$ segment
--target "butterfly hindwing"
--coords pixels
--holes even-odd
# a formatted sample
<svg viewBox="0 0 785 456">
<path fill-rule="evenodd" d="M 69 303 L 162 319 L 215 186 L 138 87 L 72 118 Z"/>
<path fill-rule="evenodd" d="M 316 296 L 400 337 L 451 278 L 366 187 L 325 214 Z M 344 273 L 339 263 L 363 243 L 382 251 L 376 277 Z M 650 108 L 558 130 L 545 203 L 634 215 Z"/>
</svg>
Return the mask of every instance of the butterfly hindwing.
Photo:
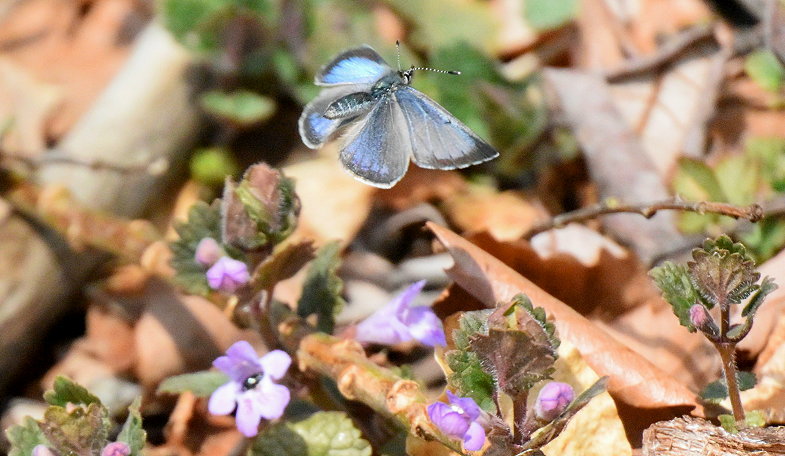
<svg viewBox="0 0 785 456">
<path fill-rule="evenodd" d="M 382 188 L 390 188 L 402 178 L 408 168 L 411 152 L 411 146 L 405 124 L 405 120 L 399 107 L 391 97 L 383 97 L 370 112 L 353 124 L 348 130 L 344 139 L 345 145 L 340 154 L 340 160 L 349 171 L 361 180 L 375 186 Z"/>
<path fill-rule="evenodd" d="M 480 138 L 450 113 L 427 96 L 409 86 L 401 86 L 394 94 L 406 121 L 406 127 L 409 133 L 414 163 L 424 168 L 447 170 L 466 167 L 493 159 L 499 155 L 496 150 Z"/>
<path fill-rule="evenodd" d="M 313 149 L 319 148 L 330 136 L 342 126 L 354 118 L 329 119 L 324 116 L 325 112 L 330 105 L 337 100 L 353 93 L 364 92 L 368 90 L 370 86 L 363 84 L 348 84 L 339 86 L 329 87 L 325 88 L 316 98 L 306 105 L 299 119 L 299 131 L 302 139 L 306 146 Z"/>
<path fill-rule="evenodd" d="M 387 74 L 393 71 L 380 55 L 369 46 L 363 46 L 343 52 L 337 56 L 316 75 L 315 81 L 317 85 L 325 86 L 345 84 L 372 84 Z"/>
</svg>

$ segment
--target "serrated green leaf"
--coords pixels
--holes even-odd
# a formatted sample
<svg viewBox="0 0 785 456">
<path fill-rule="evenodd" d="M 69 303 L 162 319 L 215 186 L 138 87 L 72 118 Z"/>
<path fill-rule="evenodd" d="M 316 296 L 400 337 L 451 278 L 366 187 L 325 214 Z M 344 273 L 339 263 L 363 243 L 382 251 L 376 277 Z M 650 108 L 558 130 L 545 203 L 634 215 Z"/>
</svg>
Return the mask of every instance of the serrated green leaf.
<svg viewBox="0 0 785 456">
<path fill-rule="evenodd" d="M 692 254 L 693 260 L 687 265 L 692 283 L 706 302 L 717 304 L 724 302 L 731 304 L 738 304 L 760 288 L 756 283 L 760 277 L 759 273 L 755 271 L 755 263 L 741 243 L 735 243 L 724 234 L 713 240 L 707 238 L 702 248 L 693 250 Z"/>
<path fill-rule="evenodd" d="M 170 264 L 175 271 L 174 280 L 188 292 L 192 294 L 205 295 L 210 291 L 205 274 L 207 268 L 196 262 L 194 257 L 199 241 L 208 237 L 221 241 L 220 212 L 217 205 L 208 205 L 203 202 L 197 202 L 189 209 L 187 221 L 175 224 L 175 230 L 179 236 L 177 240 L 170 242 L 169 246 L 172 253 Z"/>
<path fill-rule="evenodd" d="M 57 452 L 61 454 L 80 456 L 93 456 L 100 453 L 102 449 L 107 443 L 108 432 L 111 425 L 108 419 L 108 413 L 105 407 L 98 403 L 91 403 L 87 408 L 77 407 L 69 413 L 65 408 L 58 406 L 51 406 L 46 410 L 43 421 L 39 423 L 40 429 Z"/>
<path fill-rule="evenodd" d="M 30 456 L 34 447 L 38 445 L 51 445 L 46 439 L 37 422 L 32 418 L 27 416 L 21 424 L 12 426 L 5 430 L 6 437 L 11 446 L 8 456 Z"/>
<path fill-rule="evenodd" d="M 351 420 L 344 412 L 317 412 L 305 420 L 294 423 L 279 423 L 267 429 L 255 439 L 249 451 L 250 455 L 261 456 L 370 456 L 372 452 L 370 444 L 362 438 L 361 433 L 353 424 Z"/>
<path fill-rule="evenodd" d="M 728 397 L 728 391 L 726 382 L 724 378 L 720 379 L 710 383 L 700 392 L 699 396 L 706 402 L 717 404 Z M 757 379 L 754 373 L 743 371 L 737 371 L 737 382 L 740 391 L 744 391 L 753 388 L 757 382 Z"/>
<path fill-rule="evenodd" d="M 554 28 L 562 25 L 572 20 L 577 16 L 579 4 L 577 0 L 526 0 L 525 5 L 525 17 L 529 25 L 540 30 L 545 30 Z"/>
<path fill-rule="evenodd" d="M 762 281 L 758 289 L 744 308 L 742 312 L 742 316 L 752 318 L 759 308 L 765 299 L 766 296 L 778 288 L 778 285 L 774 282 L 772 278 L 767 276 Z"/>
<path fill-rule="evenodd" d="M 58 406 L 64 407 L 68 404 L 81 405 L 87 405 L 95 403 L 101 405 L 100 399 L 91 393 L 84 387 L 63 376 L 57 376 L 54 382 L 53 390 L 47 391 L 44 395 L 44 399 L 48 404 Z"/>
<path fill-rule="evenodd" d="M 179 375 L 168 378 L 161 382 L 155 394 L 169 393 L 167 394 L 177 394 L 185 392 L 190 392 L 199 397 L 206 397 L 210 395 L 219 387 L 229 381 L 229 377 L 221 371 L 201 371 L 197 372 Z"/>
<path fill-rule="evenodd" d="M 345 302 L 341 296 L 343 281 L 337 276 L 337 270 L 340 264 L 340 242 L 334 241 L 323 246 L 317 253 L 316 257 L 311 263 L 306 276 L 301 297 L 298 302 L 297 311 L 300 316 L 304 318 L 313 314 L 317 314 L 317 329 L 323 332 L 332 333 L 335 322 L 335 316 L 343 309 Z"/>
<path fill-rule="evenodd" d="M 146 440 L 146 432 L 142 427 L 142 419 L 139 410 L 141 399 L 137 398 L 129 407 L 129 414 L 117 438 L 117 441 L 127 443 L 131 451 L 129 456 L 139 456 L 141 451 L 145 444 Z"/>
<path fill-rule="evenodd" d="M 493 377 L 483 370 L 478 356 L 470 350 L 470 338 L 478 334 L 487 334 L 487 320 L 492 311 L 487 309 L 479 311 L 464 312 L 459 319 L 459 328 L 454 331 L 452 335 L 456 349 L 447 351 L 445 355 L 445 361 L 452 372 L 447 378 L 448 384 L 459 396 L 472 398 L 483 409 L 490 412 L 495 412 L 495 405 L 493 398 L 495 386 Z"/>
<path fill-rule="evenodd" d="M 653 268 L 649 273 L 660 290 L 664 298 L 671 306 L 681 325 L 685 327 L 691 332 L 695 332 L 697 330 L 690 320 L 689 314 L 689 310 L 691 306 L 700 302 L 700 296 L 698 291 L 693 284 L 690 278 L 686 267 L 682 265 L 677 265 L 671 262 L 666 262 L 661 266 Z"/>
<path fill-rule="evenodd" d="M 236 161 L 228 150 L 218 147 L 211 147 L 197 150 L 194 154 L 190 161 L 190 173 L 194 180 L 204 185 L 211 186 L 218 186 L 223 184 L 227 176 L 232 176 L 238 173 L 239 167 Z"/>
<path fill-rule="evenodd" d="M 759 85 L 766 90 L 776 92 L 780 90 L 785 82 L 785 68 L 771 51 L 767 50 L 758 50 L 748 55 L 745 61 L 745 70 L 750 77 Z"/>
<path fill-rule="evenodd" d="M 200 106 L 211 115 L 224 119 L 240 126 L 248 126 L 262 122 L 268 119 L 274 114 L 276 107 L 275 102 L 269 98 L 250 91 L 241 90 L 231 93 L 226 93 L 218 91 L 210 91 L 203 94 L 200 99 Z"/>
</svg>

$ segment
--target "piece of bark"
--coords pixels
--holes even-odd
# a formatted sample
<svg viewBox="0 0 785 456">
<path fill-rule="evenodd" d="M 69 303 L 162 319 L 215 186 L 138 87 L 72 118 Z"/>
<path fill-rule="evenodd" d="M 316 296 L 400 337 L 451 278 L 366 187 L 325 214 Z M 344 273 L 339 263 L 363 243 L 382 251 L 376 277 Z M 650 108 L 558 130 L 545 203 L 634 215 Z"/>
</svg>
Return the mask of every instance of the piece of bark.
<svg viewBox="0 0 785 456">
<path fill-rule="evenodd" d="M 198 130 L 198 113 L 192 106 L 191 88 L 186 74 L 191 66 L 191 55 L 175 42 L 160 24 L 152 23 L 140 34 L 128 60 L 91 109 L 54 150 L 59 157 L 92 163 L 107 163 L 115 167 L 137 168 L 163 160 L 167 162 L 170 173 L 120 172 L 116 170 L 69 164 L 62 160 L 43 166 L 35 177 L 40 186 L 64 185 L 84 206 L 129 217 L 140 216 L 150 202 L 160 199 L 163 187 L 177 171 Z M 66 303 L 105 256 L 92 252 L 76 254 L 69 250 L 63 241 L 40 227 L 36 227 L 15 216 L 0 220 L 0 324 L 0 393 L 7 387 L 27 361 L 23 357 L 33 353 L 48 329 L 66 309 Z"/>
<path fill-rule="evenodd" d="M 701 419 L 689 417 L 684 417 L 656 423 L 644 431 L 643 456 L 778 456 L 785 455 L 785 428 L 755 428 L 743 430 L 734 435 L 721 428 Z"/>
</svg>

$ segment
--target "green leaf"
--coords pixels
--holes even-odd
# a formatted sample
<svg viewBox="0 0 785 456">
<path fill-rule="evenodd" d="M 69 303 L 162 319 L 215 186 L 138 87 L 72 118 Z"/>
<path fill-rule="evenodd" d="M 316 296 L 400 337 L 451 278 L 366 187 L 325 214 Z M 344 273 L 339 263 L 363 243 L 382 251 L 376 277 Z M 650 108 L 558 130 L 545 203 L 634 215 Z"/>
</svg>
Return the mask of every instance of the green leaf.
<svg viewBox="0 0 785 456">
<path fill-rule="evenodd" d="M 743 205 L 752 203 L 756 198 L 756 194 L 761 183 L 760 167 L 758 163 L 746 156 L 740 155 L 733 155 L 724 158 L 718 162 L 714 168 L 715 174 L 727 198 L 723 200 L 733 204 Z"/>
<path fill-rule="evenodd" d="M 250 126 L 265 121 L 272 116 L 276 108 L 275 102 L 269 98 L 250 91 L 241 90 L 231 93 L 225 93 L 218 91 L 209 91 L 201 96 L 200 105 L 208 113 L 219 118 L 229 121 L 238 126 Z"/>
<path fill-rule="evenodd" d="M 711 201 L 726 202 L 728 199 L 713 169 L 701 161 L 683 157 L 678 160 L 672 183 L 673 191 L 688 201 Z M 718 223 L 721 217 L 711 214 L 701 214 L 688 212 L 682 214 L 679 218 L 679 228 L 683 231 L 688 233 L 703 232 L 710 226 Z"/>
<path fill-rule="evenodd" d="M 671 262 L 666 262 L 661 266 L 653 268 L 649 273 L 660 290 L 664 298 L 671 306 L 674 313 L 678 318 L 681 325 L 685 327 L 691 332 L 695 332 L 696 328 L 690 320 L 689 314 L 689 310 L 691 306 L 700 302 L 700 294 L 692 282 L 685 266 L 681 265 L 677 265 Z"/>
<path fill-rule="evenodd" d="M 277 249 L 258 266 L 254 272 L 252 282 L 255 290 L 259 291 L 272 289 L 279 281 L 285 280 L 291 277 L 295 274 L 310 261 L 314 259 L 314 249 L 312 241 L 305 241 L 293 244 L 289 243 L 279 245 Z"/>
<path fill-rule="evenodd" d="M 699 394 L 700 398 L 709 403 L 718 404 L 729 396 L 726 382 L 724 378 L 722 378 L 708 384 Z M 738 371 L 736 376 L 740 391 L 744 391 L 754 387 L 757 381 L 755 374 L 750 372 Z"/>
<path fill-rule="evenodd" d="M 226 176 L 231 176 L 239 173 L 239 167 L 236 161 L 228 150 L 218 147 L 211 147 L 197 150 L 194 154 L 190 161 L 190 169 L 191 175 L 196 181 L 208 186 L 219 186 L 224 183 Z"/>
<path fill-rule="evenodd" d="M 693 259 L 687 266 L 692 281 L 705 302 L 710 302 L 716 305 L 720 303 L 738 304 L 760 288 L 756 283 L 760 279 L 760 274 L 756 272 L 754 260 L 747 254 L 744 246 L 740 243 L 735 243 L 725 234 L 713 240 L 707 238 L 702 248 L 694 249 L 692 253 Z"/>
<path fill-rule="evenodd" d="M 577 16 L 579 4 L 577 0 L 526 0 L 525 5 L 525 17 L 529 25 L 537 29 L 544 30 L 551 29 L 562 25 L 572 20 Z"/>
<path fill-rule="evenodd" d="M 384 2 L 401 15 L 406 22 L 414 24 L 414 29 L 408 40 L 422 48 L 432 50 L 453 45 L 455 43 L 463 41 L 481 49 L 488 51 L 493 47 L 496 34 L 497 25 L 488 6 L 480 2 L 470 1 L 440 0 L 384 0 Z"/>
<path fill-rule="evenodd" d="M 763 428 L 766 424 L 766 415 L 760 410 L 755 410 L 749 411 L 745 414 L 745 423 L 748 427 L 757 428 Z"/>
<path fill-rule="evenodd" d="M 785 138 L 773 137 L 751 137 L 745 143 L 745 155 L 759 164 L 759 168 L 761 175 L 768 183 L 773 190 L 779 192 L 785 192 Z"/>
<path fill-rule="evenodd" d="M 217 37 L 212 33 L 207 33 L 211 28 L 211 23 L 224 6 L 226 0 L 163 0 L 160 4 L 162 18 L 165 26 L 178 40 L 194 48 L 209 48 L 217 45 Z"/>
<path fill-rule="evenodd" d="M 187 221 L 175 225 L 175 231 L 180 235 L 178 239 L 169 243 L 170 249 L 173 255 L 170 264 L 175 271 L 174 280 L 188 292 L 192 294 L 205 295 L 209 293 L 210 289 L 205 274 L 207 268 L 196 262 L 194 258 L 197 246 L 202 239 L 209 237 L 215 239 L 220 243 L 221 238 L 220 219 L 220 213 L 217 205 L 210 206 L 203 202 L 198 202 L 189 209 Z"/>
<path fill-rule="evenodd" d="M 312 261 L 307 273 L 301 297 L 298 302 L 297 311 L 300 316 L 304 318 L 312 314 L 317 314 L 317 329 L 323 332 L 332 333 L 335 321 L 335 316 L 343 309 L 345 302 L 340 294 L 343 288 L 343 281 L 337 276 L 337 270 L 340 264 L 340 242 L 334 241 L 323 246 L 317 253 L 316 258 Z"/>
<path fill-rule="evenodd" d="M 785 81 L 785 69 L 774 54 L 770 51 L 766 50 L 759 50 L 748 55 L 745 62 L 745 70 L 750 77 L 759 85 L 766 90 L 773 92 L 777 92 L 782 88 Z"/>
<path fill-rule="evenodd" d="M 11 446 L 8 456 L 30 456 L 34 447 L 40 444 L 50 446 L 38 424 L 33 418 L 27 416 L 21 424 L 9 427 L 5 432 L 7 439 Z"/>
<path fill-rule="evenodd" d="M 774 282 L 772 278 L 767 276 L 762 281 L 757 292 L 752 297 L 742 311 L 742 317 L 753 317 L 763 302 L 766 296 L 778 288 L 778 285 Z"/>
<path fill-rule="evenodd" d="M 445 361 L 452 372 L 448 377 L 448 385 L 460 396 L 473 398 L 482 409 L 491 412 L 495 412 L 495 404 L 493 400 L 495 385 L 493 377 L 484 370 L 477 354 L 470 350 L 470 341 L 473 336 L 487 334 L 487 320 L 492 311 L 488 310 L 464 312 L 459 319 L 459 328 L 454 331 L 452 335 L 456 349 L 447 351 L 445 355 Z"/>
<path fill-rule="evenodd" d="M 273 425 L 255 438 L 249 451 L 249 455 L 260 456 L 369 456 L 373 453 L 370 444 L 362 438 L 361 433 L 353 424 L 351 420 L 344 412 L 317 412 L 305 420 L 294 423 L 286 422 Z"/>
<path fill-rule="evenodd" d="M 43 421 L 39 423 L 40 429 L 57 452 L 61 454 L 80 456 L 91 456 L 99 454 L 107 442 L 108 432 L 111 426 L 106 408 L 98 403 L 91 403 L 87 408 L 77 407 L 69 413 L 65 408 L 58 406 L 51 406 L 46 410 Z"/>
<path fill-rule="evenodd" d="M 161 382 L 155 394 L 167 393 L 170 394 L 177 394 L 185 392 L 190 392 L 199 397 L 206 397 L 210 395 L 219 387 L 226 383 L 230 380 L 228 376 L 222 372 L 216 371 L 202 371 L 198 372 L 179 375 L 168 378 Z"/>
<path fill-rule="evenodd" d="M 63 376 L 57 376 L 54 382 L 53 390 L 47 391 L 44 395 L 44 399 L 48 404 L 58 406 L 64 407 L 68 404 L 80 405 L 101 404 L 100 399 L 96 396 L 92 394 L 84 387 Z"/>
<path fill-rule="evenodd" d="M 772 257 L 781 250 L 785 244 L 785 221 L 777 218 L 766 218 L 752 225 L 749 232 L 742 234 L 741 239 L 755 257 L 756 263 L 761 263 Z"/>
<path fill-rule="evenodd" d="M 137 398 L 130 406 L 128 416 L 117 438 L 117 441 L 127 443 L 131 451 L 130 456 L 139 456 L 141 451 L 145 444 L 146 440 L 146 433 L 142 426 L 142 419 L 139 410 L 141 399 Z"/>
</svg>

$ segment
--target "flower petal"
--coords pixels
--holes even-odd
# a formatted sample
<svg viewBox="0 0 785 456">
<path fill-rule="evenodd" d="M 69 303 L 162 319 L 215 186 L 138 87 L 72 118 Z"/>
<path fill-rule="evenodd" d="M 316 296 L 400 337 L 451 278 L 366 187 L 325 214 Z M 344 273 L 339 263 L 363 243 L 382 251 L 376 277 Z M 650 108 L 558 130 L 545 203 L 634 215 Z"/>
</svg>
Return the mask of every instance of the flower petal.
<svg viewBox="0 0 785 456">
<path fill-rule="evenodd" d="M 257 354 L 251 345 L 246 341 L 238 341 L 228 348 L 226 356 L 222 356 L 213 361 L 213 365 L 220 370 L 229 375 L 232 380 L 236 382 L 241 383 L 250 376 L 260 372 L 263 370 Z"/>
<path fill-rule="evenodd" d="M 468 416 L 457 412 L 450 408 L 450 406 L 442 402 L 436 402 L 427 406 L 427 411 L 430 419 L 441 431 L 450 436 L 458 438 L 463 438 L 470 425 L 470 420 Z"/>
<path fill-rule="evenodd" d="M 392 345 L 413 340 L 413 338 L 409 330 L 396 316 L 389 312 L 389 309 L 381 309 L 358 324 L 357 323 L 355 338 L 358 342 Z"/>
<path fill-rule="evenodd" d="M 261 409 L 256 392 L 256 390 L 250 390 L 240 395 L 238 399 L 238 404 L 236 416 L 236 424 L 239 431 L 247 437 L 254 437 L 258 432 L 258 427 L 262 417 L 261 413 Z"/>
<path fill-rule="evenodd" d="M 424 306 L 420 306 L 409 309 L 403 322 L 409 329 L 409 331 L 413 337 L 425 345 L 430 346 L 446 346 L 446 339 L 441 320 L 436 315 L 430 307 Z"/>
<path fill-rule="evenodd" d="M 268 376 L 265 376 L 260 384 L 255 391 L 258 395 L 259 412 L 262 417 L 269 420 L 280 418 L 283 414 L 290 400 L 290 392 L 287 387 L 273 383 Z"/>
<path fill-rule="evenodd" d="M 478 422 L 472 422 L 465 434 L 463 440 L 463 446 L 465 450 L 472 451 L 480 450 L 483 446 L 486 438 L 486 433 L 483 427 Z"/>
<path fill-rule="evenodd" d="M 481 410 L 476 402 L 470 397 L 461 397 L 454 394 L 447 390 L 447 394 L 450 404 L 454 405 L 458 407 L 468 416 L 471 421 L 475 421 L 481 414 Z"/>
<path fill-rule="evenodd" d="M 394 298 L 388 305 L 393 309 L 395 313 L 399 315 L 411 306 L 412 302 L 422 290 L 427 282 L 426 280 L 420 280 L 422 281 L 415 282 Z"/>
<path fill-rule="evenodd" d="M 281 350 L 273 350 L 262 357 L 260 361 L 264 374 L 270 376 L 273 380 L 278 380 L 285 375 L 292 361 L 290 356 L 285 352 Z"/>
<path fill-rule="evenodd" d="M 208 410 L 215 415 L 228 415 L 234 410 L 238 394 L 240 391 L 240 385 L 234 382 L 228 382 L 215 390 L 211 395 L 208 402 Z"/>
</svg>

